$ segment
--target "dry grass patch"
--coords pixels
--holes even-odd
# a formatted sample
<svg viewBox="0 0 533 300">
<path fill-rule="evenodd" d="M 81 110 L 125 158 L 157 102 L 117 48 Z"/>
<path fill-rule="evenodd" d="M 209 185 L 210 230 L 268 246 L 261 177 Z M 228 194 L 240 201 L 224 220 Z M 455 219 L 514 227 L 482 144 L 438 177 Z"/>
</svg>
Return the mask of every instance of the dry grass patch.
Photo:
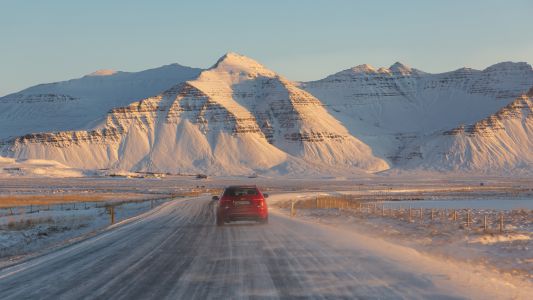
<svg viewBox="0 0 533 300">
<path fill-rule="evenodd" d="M 294 207 L 298 209 L 330 208 L 359 208 L 360 203 L 365 201 L 358 195 L 344 195 L 334 196 L 330 195 L 326 196 L 322 195 L 311 199 L 299 199 L 294 202 Z M 280 208 L 291 208 L 291 201 L 281 201 L 274 204 L 276 206 Z"/>
<path fill-rule="evenodd" d="M 161 198 L 169 195 L 136 194 L 134 193 L 97 193 L 95 194 L 61 194 L 39 195 L 8 195 L 0 196 L 0 208 L 1 208 L 36 205 L 47 205 L 71 203 L 88 202 L 113 201 L 121 202 L 124 201 L 135 201 Z"/>
</svg>

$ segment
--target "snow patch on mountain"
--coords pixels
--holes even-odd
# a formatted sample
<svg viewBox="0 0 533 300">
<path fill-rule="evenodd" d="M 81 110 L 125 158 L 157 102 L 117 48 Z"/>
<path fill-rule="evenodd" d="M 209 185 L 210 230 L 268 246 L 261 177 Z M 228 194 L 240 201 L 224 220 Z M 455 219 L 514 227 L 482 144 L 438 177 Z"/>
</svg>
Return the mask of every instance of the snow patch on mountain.
<svg viewBox="0 0 533 300">
<path fill-rule="evenodd" d="M 117 71 L 109 69 L 101 69 L 89 74 L 89 75 L 86 76 L 108 76 L 113 75 L 117 73 Z"/>
<path fill-rule="evenodd" d="M 43 160 L 17 160 L 0 156 L 0 178 L 24 176 L 37 177 L 81 177 L 85 174 L 80 170 L 71 168 L 55 161 Z"/>
</svg>

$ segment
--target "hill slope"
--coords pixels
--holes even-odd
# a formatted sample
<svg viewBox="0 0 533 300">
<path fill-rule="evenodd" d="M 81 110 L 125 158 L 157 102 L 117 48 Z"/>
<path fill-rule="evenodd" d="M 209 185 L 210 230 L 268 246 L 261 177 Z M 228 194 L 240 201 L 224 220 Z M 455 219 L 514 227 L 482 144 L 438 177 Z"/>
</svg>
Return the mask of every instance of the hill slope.
<svg viewBox="0 0 533 300">
<path fill-rule="evenodd" d="M 310 173 L 347 170 L 347 172 L 380 171 L 389 168 L 384 161 L 373 156 L 370 148 L 353 136 L 323 108 L 319 100 L 253 60 L 237 54 L 229 53 L 223 57 L 210 69 L 202 72 L 195 80 L 180 83 L 160 94 L 120 108 L 115 108 L 108 114 L 104 124 L 90 131 L 71 131 L 42 134 L 31 134 L 8 141 L 3 148 L 3 154 L 17 159 L 34 158 L 55 160 L 75 167 L 91 169 L 100 168 L 115 168 L 131 170 L 178 172 L 185 173 L 202 171 L 212 174 L 242 174 L 274 170 L 281 173 L 293 172 Z"/>
<path fill-rule="evenodd" d="M 463 125 L 448 131 L 437 133 L 426 138 L 419 144 L 405 149 L 403 155 L 410 158 L 398 167 L 408 169 L 421 168 L 445 171 L 473 171 L 491 174 L 529 172 L 533 171 L 533 88 L 528 93 L 516 98 L 513 102 L 486 118 L 467 126 Z"/>
<path fill-rule="evenodd" d="M 0 139 L 32 133 L 41 132 L 88 129 L 104 119 L 110 109 L 126 105 L 133 101 L 155 95 L 178 83 L 194 78 L 200 73 L 200 69 L 186 67 L 175 64 L 171 64 L 157 68 L 134 73 L 126 72 L 116 72 L 108 70 L 101 70 L 81 78 L 60 82 L 38 85 L 0 98 Z"/>
<path fill-rule="evenodd" d="M 494 113 L 533 87 L 533 69 L 526 63 L 503 62 L 492 66 L 482 71 L 465 68 L 441 74 L 429 74 L 398 63 L 388 68 L 377 69 L 367 65 L 358 66 L 332 75 L 318 81 L 301 83 L 301 87 L 320 99 L 327 107 L 329 112 L 346 126 L 350 132 L 372 147 L 375 153 L 388 159 L 391 164 L 401 164 L 403 149 L 419 143 L 424 137 L 443 130 L 450 130 L 461 124 L 471 124 Z"/>
</svg>

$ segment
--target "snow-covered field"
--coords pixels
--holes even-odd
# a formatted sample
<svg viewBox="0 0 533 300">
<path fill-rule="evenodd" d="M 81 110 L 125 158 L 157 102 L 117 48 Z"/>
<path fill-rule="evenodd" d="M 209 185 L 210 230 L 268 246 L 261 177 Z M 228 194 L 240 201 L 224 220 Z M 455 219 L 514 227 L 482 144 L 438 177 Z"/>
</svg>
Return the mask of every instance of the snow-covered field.
<svg viewBox="0 0 533 300">
<path fill-rule="evenodd" d="M 105 203 L 79 203 L 59 204 L 48 206 L 40 206 L 31 208 L 27 207 L 20 207 L 0 209 L 0 265 L 18 256 L 38 251 L 51 246 L 59 246 L 72 239 L 92 234 L 110 225 L 112 221 L 116 223 L 147 211 L 167 200 L 153 200 L 118 203 L 113 203 L 113 210 Z M 114 212 L 114 220 L 111 219 L 111 212 Z"/>
<path fill-rule="evenodd" d="M 192 177 L 169 176 L 165 178 L 142 179 L 136 178 L 34 178 L 0 179 L 0 195 L 45 195 L 69 192 L 86 194 L 139 192 L 154 195 L 164 195 L 200 189 L 219 189 L 230 184 L 256 184 L 271 195 L 269 202 L 271 207 L 284 213 L 290 211 L 284 205 L 287 201 L 313 199 L 318 195 L 330 195 L 338 197 L 355 197 L 358 203 L 371 203 L 362 209 L 297 209 L 297 218 L 304 218 L 309 221 L 323 223 L 353 230 L 365 235 L 377 237 L 431 254 L 442 260 L 459 261 L 497 270 L 504 276 L 515 276 L 533 278 L 533 228 L 531 208 L 533 183 L 529 179 L 483 178 L 455 178 L 423 179 L 380 177 L 354 179 L 344 178 L 269 178 L 223 177 L 200 180 Z M 63 245 L 65 241 L 83 237 L 110 225 L 109 210 L 96 202 L 87 204 L 81 203 L 28 208 L 0 209 L 0 244 L 2 257 L 32 253 L 51 246 Z M 152 203 L 148 201 L 128 203 L 115 207 L 115 223 L 151 209 Z M 499 212 L 503 212 L 505 223 L 503 235 L 499 233 Z M 483 231 L 484 215 L 489 215 L 489 233 Z M 370 200 L 387 200 L 378 204 L 375 213 L 370 213 L 374 201 Z M 471 213 L 471 226 L 465 226 L 466 211 Z M 458 209 L 457 221 L 451 221 L 453 208 Z M 424 220 L 419 219 L 418 208 L 424 208 Z M 408 217 L 408 207 L 413 208 L 412 221 Z M 443 218 L 444 208 L 448 209 L 448 218 Z M 430 209 L 434 208 L 434 221 L 430 216 Z M 380 207 L 385 204 L 385 217 Z"/>
<path fill-rule="evenodd" d="M 96 298 L 113 299 L 118 298 L 197 299 L 243 299 L 256 298 L 281 299 L 528 299 L 533 290 L 533 283 L 514 276 L 504 277 L 491 270 L 429 256 L 421 251 L 347 228 L 335 227 L 309 220 L 288 217 L 272 209 L 269 225 L 249 224 L 228 224 L 220 228 L 215 225 L 211 197 L 204 196 L 170 201 L 157 208 L 103 232 L 97 236 L 0 270 L 0 299 L 65 298 Z"/>
</svg>

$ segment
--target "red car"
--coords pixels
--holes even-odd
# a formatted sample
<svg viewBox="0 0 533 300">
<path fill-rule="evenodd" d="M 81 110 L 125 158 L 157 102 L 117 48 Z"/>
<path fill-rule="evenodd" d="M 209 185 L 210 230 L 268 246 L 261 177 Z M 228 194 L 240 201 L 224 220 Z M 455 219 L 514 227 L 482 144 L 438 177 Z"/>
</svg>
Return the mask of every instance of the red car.
<svg viewBox="0 0 533 300">
<path fill-rule="evenodd" d="M 213 200 L 218 201 L 216 216 L 216 222 L 219 227 L 225 224 L 223 223 L 234 221 L 257 221 L 264 224 L 268 223 L 268 208 L 265 200 L 268 196 L 268 194 L 262 194 L 256 186 L 228 186 L 225 190 L 221 197 L 215 196 L 214 195 Z"/>
</svg>

